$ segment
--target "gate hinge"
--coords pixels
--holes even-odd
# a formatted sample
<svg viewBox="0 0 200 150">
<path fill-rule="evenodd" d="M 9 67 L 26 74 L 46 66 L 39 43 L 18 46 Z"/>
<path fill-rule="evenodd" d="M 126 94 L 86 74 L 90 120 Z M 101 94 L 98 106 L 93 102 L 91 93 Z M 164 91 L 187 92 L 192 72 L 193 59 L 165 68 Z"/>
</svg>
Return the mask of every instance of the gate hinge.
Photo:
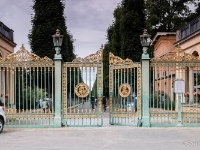
<svg viewBox="0 0 200 150">
<path fill-rule="evenodd" d="M 65 126 L 66 128 L 67 124 L 67 123 L 65 119 L 62 119 L 62 123 L 61 121 L 62 126 Z"/>
<path fill-rule="evenodd" d="M 142 119 L 139 119 L 138 117 L 137 127 L 142 127 Z"/>
</svg>

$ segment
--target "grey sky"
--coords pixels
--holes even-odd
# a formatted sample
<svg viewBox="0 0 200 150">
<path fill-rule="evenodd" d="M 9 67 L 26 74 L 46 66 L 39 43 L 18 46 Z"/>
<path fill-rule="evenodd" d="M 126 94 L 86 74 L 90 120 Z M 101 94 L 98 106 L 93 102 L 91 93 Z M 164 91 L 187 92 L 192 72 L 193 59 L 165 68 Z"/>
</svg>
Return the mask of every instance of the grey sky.
<svg viewBox="0 0 200 150">
<path fill-rule="evenodd" d="M 99 49 L 101 45 L 106 43 L 106 31 L 110 24 L 112 24 L 113 18 L 113 12 L 117 5 L 122 0 L 66 0 L 65 14 L 67 17 L 66 24 L 68 29 L 71 33 L 75 40 L 74 44 L 75 48 L 75 53 L 80 57 L 85 57 L 92 53 L 94 53 Z M 27 50 L 30 50 L 30 47 L 28 43 L 28 38 L 27 36 L 31 28 L 31 14 L 34 12 L 31 10 L 32 0 L 0 0 L 0 19 L 5 25 L 14 30 L 14 40 L 17 45 L 15 51 L 19 50 L 23 43 Z"/>
</svg>

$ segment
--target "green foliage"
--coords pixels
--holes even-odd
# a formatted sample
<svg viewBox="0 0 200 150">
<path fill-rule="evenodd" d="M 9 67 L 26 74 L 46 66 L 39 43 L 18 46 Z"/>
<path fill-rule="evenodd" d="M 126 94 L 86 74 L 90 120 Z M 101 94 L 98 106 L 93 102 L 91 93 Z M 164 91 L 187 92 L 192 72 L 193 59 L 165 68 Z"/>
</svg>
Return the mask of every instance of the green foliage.
<svg viewBox="0 0 200 150">
<path fill-rule="evenodd" d="M 195 10 L 190 16 L 185 19 L 186 22 L 189 22 L 193 20 L 197 17 L 200 16 L 200 3 L 197 3 L 196 5 L 196 9 Z"/>
<path fill-rule="evenodd" d="M 166 110 L 175 110 L 175 101 L 168 100 L 166 101 L 160 102 L 159 99 L 155 98 L 153 102 L 153 99 L 151 100 L 150 105 L 151 108 L 162 108 Z"/>
<path fill-rule="evenodd" d="M 120 40 L 121 42 L 120 29 L 120 22 L 122 14 L 120 13 L 122 13 L 122 9 L 120 5 L 118 5 L 118 7 L 114 10 L 114 14 L 115 22 L 108 28 L 107 35 L 109 41 L 108 42 L 110 46 L 110 51 L 115 55 L 119 55 L 121 52 L 121 47 L 120 42 L 121 44 Z"/>
<path fill-rule="evenodd" d="M 142 53 L 142 47 L 140 41 L 139 35 L 141 35 L 142 34 L 145 27 L 145 20 L 144 5 L 144 1 L 142 0 L 123 0 L 121 4 L 121 9 L 120 28 L 120 38 L 121 36 L 120 45 L 121 53 L 120 57 L 124 59 L 129 58 L 132 60 L 137 62 L 140 61 Z"/>
<path fill-rule="evenodd" d="M 169 110 L 175 110 L 175 102 L 173 101 L 171 101 L 170 96 L 166 93 L 165 93 L 162 91 L 155 91 L 154 95 L 151 97 L 150 106 L 150 107 L 155 108 L 161 108 Z"/>
<path fill-rule="evenodd" d="M 164 103 L 162 103 L 162 108 L 164 108 L 166 110 L 175 110 L 175 101 L 167 101 Z"/>
<path fill-rule="evenodd" d="M 195 4 L 195 0 L 175 0 L 171 1 L 167 0 L 147 0 L 146 3 L 146 25 L 148 29 L 151 29 L 151 33 L 153 38 L 157 32 L 174 32 L 179 29 L 179 28 L 185 24 L 186 18 L 190 16 L 191 15 L 191 11 L 188 5 L 189 4 Z"/>
<path fill-rule="evenodd" d="M 42 99 L 46 97 L 47 93 L 46 91 L 45 93 L 45 90 L 38 87 L 35 87 L 35 89 L 28 86 L 29 87 L 27 87 L 20 91 L 20 94 L 17 94 L 16 99 L 17 97 L 16 101 L 17 105 L 17 109 L 31 109 L 36 108 L 36 104 L 35 102 L 39 100 L 41 97 Z"/>
<path fill-rule="evenodd" d="M 91 93 L 91 96 L 98 97 L 97 94 L 97 79 L 96 79 L 93 85 Z"/>
<path fill-rule="evenodd" d="M 64 1 L 56 0 L 33 0 L 33 4 L 32 9 L 34 13 L 31 18 L 32 28 L 28 36 L 30 45 L 33 53 L 34 53 L 41 57 L 47 56 L 52 59 L 54 58 L 55 50 L 53 44 L 52 35 L 56 33 L 56 29 L 59 29 L 61 34 L 64 35 L 62 47 L 61 45 L 61 51 L 62 57 L 65 62 L 71 62 L 75 57 L 74 53 L 73 52 L 73 41 L 72 36 L 67 30 L 67 28 L 65 24 L 66 17 L 64 15 L 64 10 L 65 6 Z"/>
<path fill-rule="evenodd" d="M 103 74 L 104 80 L 103 78 L 104 94 L 107 97 L 109 94 L 109 52 L 111 52 L 115 55 L 120 57 L 124 59 L 128 58 L 136 62 L 140 61 L 140 60 L 142 53 L 142 47 L 140 41 L 139 35 L 141 35 L 142 34 L 145 27 L 145 21 L 144 4 L 144 0 L 122 0 L 122 1 L 117 7 L 114 11 L 113 16 L 114 14 L 114 20 L 112 24 L 108 27 L 107 32 L 107 43 L 105 44 L 103 56 L 103 61 L 104 67 Z"/>
<path fill-rule="evenodd" d="M 142 51 L 142 47 L 140 41 L 139 35 L 143 33 L 143 29 L 145 28 L 145 22 L 144 5 L 144 1 L 142 0 L 122 0 L 121 5 L 120 3 L 114 11 L 114 17 L 115 19 L 112 25 L 108 28 L 107 33 L 108 45 L 109 51 L 118 56 L 124 59 L 128 58 L 133 60 L 134 61 L 139 62 L 141 57 Z"/>
<path fill-rule="evenodd" d="M 64 35 L 62 44 L 61 49 L 62 58 L 64 62 L 71 62 L 75 57 L 75 56 L 73 52 L 73 42 L 74 42 L 73 38 L 71 34 L 67 29 L 66 22 L 66 16 L 64 15 L 65 1 L 63 0 L 33 0 L 33 4 L 32 9 L 34 13 L 31 18 L 32 28 L 28 36 L 32 52 L 36 54 L 41 57 L 47 56 L 48 57 L 52 59 L 54 58 L 55 50 L 53 43 L 53 40 L 52 35 L 56 33 L 56 29 L 59 29 L 61 35 Z M 67 93 L 69 93 L 70 86 L 69 82 L 70 84 L 72 82 L 71 86 L 72 88 L 74 87 L 73 82 L 74 80 L 77 84 L 78 75 L 74 76 L 72 76 L 71 80 L 67 79 L 67 83 L 68 89 Z M 79 81 L 82 82 L 81 73 L 79 76 Z M 69 70 L 67 70 L 68 75 L 69 74 Z"/>
</svg>

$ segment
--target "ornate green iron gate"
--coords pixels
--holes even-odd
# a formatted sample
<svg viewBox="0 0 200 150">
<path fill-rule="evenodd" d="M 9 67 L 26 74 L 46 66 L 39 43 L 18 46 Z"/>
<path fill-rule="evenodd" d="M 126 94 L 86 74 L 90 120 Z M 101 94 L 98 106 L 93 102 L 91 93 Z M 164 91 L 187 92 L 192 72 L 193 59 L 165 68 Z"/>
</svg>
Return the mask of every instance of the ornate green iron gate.
<svg viewBox="0 0 200 150">
<path fill-rule="evenodd" d="M 109 97 L 110 105 L 109 104 L 110 112 L 110 124 L 113 125 L 117 124 L 122 125 L 128 125 L 137 126 L 138 122 L 141 118 L 141 68 L 140 63 L 134 63 L 129 59 L 123 60 L 120 58 L 110 53 L 109 56 L 109 65 L 110 63 L 109 70 L 109 82 L 110 99 Z"/>
<path fill-rule="evenodd" d="M 63 64 L 63 72 L 62 70 L 63 78 L 63 106 L 62 110 L 63 110 L 62 116 L 63 124 L 67 126 L 102 126 L 103 122 L 102 115 L 102 105 L 103 83 L 103 71 L 102 56 L 103 50 L 102 48 L 94 54 L 92 54 L 84 58 L 77 58 L 71 62 L 67 62 Z"/>
<path fill-rule="evenodd" d="M 54 90 L 53 92 L 54 78 L 53 80 L 54 70 L 53 61 L 47 57 L 41 58 L 34 54 L 29 52 L 25 49 L 23 45 L 22 45 L 21 49 L 15 53 L 10 54 L 4 58 L 0 58 L 0 87 L 1 97 L 0 99 L 3 104 L 5 109 L 5 113 L 7 118 L 6 127 L 53 127 L 54 123 Z M 44 101 L 49 104 L 48 107 L 42 108 L 40 104 L 40 99 Z"/>
<path fill-rule="evenodd" d="M 158 58 L 154 58 L 150 60 L 151 75 L 150 88 L 150 126 L 175 126 L 179 125 L 188 126 L 200 126 L 200 91 L 199 93 L 200 85 L 200 61 L 199 57 L 196 57 L 190 54 L 185 53 L 179 46 L 174 51 L 167 54 L 163 56 Z M 177 79 L 183 79 L 185 83 L 185 92 L 178 97 L 178 94 L 174 94 L 174 81 Z"/>
</svg>

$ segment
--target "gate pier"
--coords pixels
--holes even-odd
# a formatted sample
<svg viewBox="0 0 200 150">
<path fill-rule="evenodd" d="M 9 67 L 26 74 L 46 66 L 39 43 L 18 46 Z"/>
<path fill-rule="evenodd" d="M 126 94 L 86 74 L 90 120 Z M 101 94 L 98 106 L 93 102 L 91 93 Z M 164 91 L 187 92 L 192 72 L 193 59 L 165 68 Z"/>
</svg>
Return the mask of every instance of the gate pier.
<svg viewBox="0 0 200 150">
<path fill-rule="evenodd" d="M 61 71 L 62 67 L 62 58 L 61 54 L 55 54 L 54 57 L 55 74 L 55 112 L 54 123 L 54 127 L 61 127 L 61 103 L 62 95 L 61 91 L 62 77 Z"/>
<path fill-rule="evenodd" d="M 149 62 L 150 58 L 148 57 L 143 57 L 144 53 L 142 56 L 142 87 L 141 85 L 142 89 L 142 105 L 143 103 L 142 110 L 142 126 L 146 127 L 150 127 L 149 109 Z"/>
</svg>

